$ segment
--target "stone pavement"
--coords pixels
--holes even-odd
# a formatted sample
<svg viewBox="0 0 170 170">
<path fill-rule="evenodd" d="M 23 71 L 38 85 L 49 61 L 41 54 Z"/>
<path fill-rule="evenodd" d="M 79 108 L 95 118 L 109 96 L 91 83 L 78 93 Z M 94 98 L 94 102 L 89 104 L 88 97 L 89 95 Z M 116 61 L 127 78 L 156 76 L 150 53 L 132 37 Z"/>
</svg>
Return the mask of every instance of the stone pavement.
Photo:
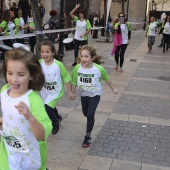
<svg viewBox="0 0 170 170">
<path fill-rule="evenodd" d="M 51 170 L 170 170 L 170 110 L 169 106 L 170 90 L 170 51 L 163 53 L 161 48 L 157 47 L 162 38 L 157 38 L 152 53 L 147 53 L 147 38 L 146 40 L 144 30 L 132 31 L 132 39 L 128 47 L 125 55 L 124 72 L 121 73 L 114 71 L 114 57 L 109 55 L 112 49 L 112 43 L 106 43 L 102 37 L 96 40 L 89 38 L 89 44 L 97 47 L 97 53 L 102 55 L 105 62 L 104 66 L 109 74 L 112 81 L 119 93 L 117 96 L 112 93 L 109 87 L 103 81 L 103 94 L 99 105 L 96 112 L 96 120 L 92 135 L 93 145 L 89 148 L 82 148 L 81 145 L 83 141 L 86 127 L 86 120 L 83 115 L 81 110 L 80 97 L 76 90 L 76 101 L 69 101 L 67 98 L 67 91 L 57 106 L 60 113 L 63 117 L 60 130 L 55 136 L 51 135 L 48 139 L 48 146 L 49 150 L 47 167 Z M 73 51 L 65 52 L 64 64 L 71 74 L 73 59 Z M 1 77 L 0 81 L 1 87 L 4 81 Z M 0 76 L 2 77 L 2 70 Z"/>
</svg>

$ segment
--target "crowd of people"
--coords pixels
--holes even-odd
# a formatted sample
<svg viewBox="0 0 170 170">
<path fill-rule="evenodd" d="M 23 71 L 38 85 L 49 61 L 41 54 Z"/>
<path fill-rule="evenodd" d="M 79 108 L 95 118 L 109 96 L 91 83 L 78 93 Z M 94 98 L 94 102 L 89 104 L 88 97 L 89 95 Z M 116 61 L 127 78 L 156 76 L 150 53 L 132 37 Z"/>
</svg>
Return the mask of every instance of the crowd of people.
<svg viewBox="0 0 170 170">
<path fill-rule="evenodd" d="M 75 90 L 77 86 L 80 91 L 82 110 L 83 114 L 86 118 L 86 130 L 82 144 L 82 148 L 91 146 L 92 132 L 95 120 L 95 113 L 102 94 L 102 87 L 101 80 L 104 80 L 114 94 L 118 93 L 116 89 L 113 85 L 105 69 L 101 64 L 103 63 L 101 56 L 97 54 L 96 49 L 92 46 L 88 44 L 88 35 L 91 31 L 92 27 L 99 25 L 100 21 L 97 15 L 93 18 L 93 22 L 87 19 L 85 9 L 79 9 L 77 17 L 75 13 L 81 5 L 77 3 L 75 7 L 69 14 L 75 23 L 74 44 L 74 55 L 75 59 L 73 65 L 72 75 L 69 74 L 63 63 L 59 61 L 54 43 L 58 34 L 54 33 L 47 35 L 50 41 L 41 42 L 40 49 L 40 56 L 36 57 L 34 53 L 35 37 L 30 37 L 31 46 L 31 50 L 16 48 L 6 52 L 5 59 L 3 67 L 4 75 L 7 84 L 2 87 L 1 92 L 1 108 L 3 117 L 0 118 L 0 124 L 2 124 L 0 151 L 0 169 L 15 169 L 19 170 L 28 169 L 37 169 L 46 170 L 47 150 L 46 141 L 51 132 L 55 136 L 59 130 L 59 126 L 62 118 L 56 107 L 58 102 L 65 92 L 64 85 L 66 85 L 69 100 L 75 100 Z M 115 63 L 116 61 L 115 71 L 123 72 L 124 55 L 131 38 L 131 25 L 126 19 L 124 13 L 120 12 L 118 18 L 114 24 L 115 34 L 114 42 L 114 47 L 111 54 L 115 56 Z M 0 33 L 7 35 L 18 34 L 26 28 L 29 28 L 30 32 L 34 31 L 35 27 L 31 13 L 26 27 L 24 18 L 20 21 L 22 15 L 22 11 L 19 7 L 16 11 L 14 6 L 12 10 L 5 10 L 2 19 L 0 26 Z M 150 22 L 147 28 L 146 34 L 148 37 L 148 47 L 150 53 L 155 40 L 157 24 L 152 16 Z M 163 35 L 163 52 L 168 49 L 169 45 L 170 25 L 170 19 L 167 15 L 161 27 Z M 50 24 L 59 24 L 56 18 L 57 10 L 50 10 Z M 65 28 L 70 28 L 70 22 L 69 17 L 66 12 L 64 16 L 67 23 Z M 4 40 L 4 44 L 12 47 L 12 40 Z M 97 31 L 93 31 L 93 38 L 96 38 L 98 33 Z M 70 32 L 64 32 L 65 38 L 67 38 Z M 44 10 L 40 9 L 42 11 L 41 20 L 44 16 Z M 18 42 L 23 42 L 23 40 L 15 40 Z M 42 3 L 39 8 L 44 8 Z M 80 51 L 79 55 L 79 46 L 81 46 Z M 112 20 L 109 20 L 109 25 Z M 42 58 L 39 60 L 36 58 Z"/>
</svg>

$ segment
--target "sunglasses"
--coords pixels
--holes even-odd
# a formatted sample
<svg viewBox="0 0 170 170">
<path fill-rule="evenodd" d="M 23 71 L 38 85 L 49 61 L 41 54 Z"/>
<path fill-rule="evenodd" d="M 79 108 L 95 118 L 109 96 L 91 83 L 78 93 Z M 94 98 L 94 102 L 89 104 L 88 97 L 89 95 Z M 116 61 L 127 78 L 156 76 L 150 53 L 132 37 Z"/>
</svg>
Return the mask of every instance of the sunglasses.
<svg viewBox="0 0 170 170">
<path fill-rule="evenodd" d="M 119 16 L 119 18 L 123 18 L 125 16 Z"/>
</svg>

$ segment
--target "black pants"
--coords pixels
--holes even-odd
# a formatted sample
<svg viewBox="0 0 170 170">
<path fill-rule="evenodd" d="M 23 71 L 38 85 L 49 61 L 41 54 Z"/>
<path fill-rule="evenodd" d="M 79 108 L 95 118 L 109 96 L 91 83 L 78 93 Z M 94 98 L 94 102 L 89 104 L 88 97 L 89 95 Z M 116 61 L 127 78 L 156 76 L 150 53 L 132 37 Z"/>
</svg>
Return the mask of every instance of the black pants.
<svg viewBox="0 0 170 170">
<path fill-rule="evenodd" d="M 59 120 L 58 117 L 59 113 L 58 115 L 58 111 L 55 107 L 54 109 L 49 106 L 46 104 L 45 103 L 45 108 L 47 113 L 49 117 L 52 122 L 52 124 L 56 124 Z"/>
<path fill-rule="evenodd" d="M 82 40 L 82 41 L 74 39 L 74 48 L 75 62 L 78 56 L 79 48 L 80 44 L 82 48 L 83 45 L 87 45 L 88 40 L 87 42 L 87 40 Z"/>
<path fill-rule="evenodd" d="M 86 133 L 91 133 L 92 130 L 94 125 L 95 119 L 95 117 L 94 119 L 96 109 L 100 100 L 100 96 L 98 95 L 93 97 L 83 96 L 81 98 L 82 110 L 85 117 L 87 117 L 87 120 Z"/>
<path fill-rule="evenodd" d="M 31 52 L 34 52 L 34 48 L 36 43 L 36 36 L 31 36 L 33 37 L 29 37 L 29 44 L 31 48 Z"/>
<path fill-rule="evenodd" d="M 163 32 L 163 41 L 164 39 L 163 44 L 163 49 L 165 52 L 165 45 L 166 47 L 167 51 L 169 46 L 170 40 L 170 35 L 168 34 L 164 34 Z"/>
<path fill-rule="evenodd" d="M 93 34 L 92 38 L 97 38 L 98 34 L 98 30 L 93 30 Z"/>
<path fill-rule="evenodd" d="M 121 45 L 116 48 L 115 55 L 115 60 L 117 65 L 119 65 L 119 57 L 120 59 L 120 67 L 122 67 L 124 62 L 124 54 L 126 50 L 127 46 L 127 44 L 123 44 Z"/>
</svg>

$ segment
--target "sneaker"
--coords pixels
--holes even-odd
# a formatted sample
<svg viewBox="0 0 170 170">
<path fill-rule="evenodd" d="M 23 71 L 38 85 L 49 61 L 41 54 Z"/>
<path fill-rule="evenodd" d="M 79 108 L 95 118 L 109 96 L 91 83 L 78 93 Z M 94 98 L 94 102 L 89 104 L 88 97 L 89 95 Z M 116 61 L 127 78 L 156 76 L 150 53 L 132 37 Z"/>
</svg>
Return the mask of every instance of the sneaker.
<svg viewBox="0 0 170 170">
<path fill-rule="evenodd" d="M 75 62 L 71 65 L 74 66 L 78 65 L 77 64 L 77 62 Z"/>
<path fill-rule="evenodd" d="M 56 135 L 59 130 L 59 124 L 60 126 L 59 120 L 57 123 L 53 124 L 52 134 L 55 135 Z"/>
<path fill-rule="evenodd" d="M 118 70 L 118 66 L 115 66 L 114 70 L 115 69 L 116 72 Z"/>
<path fill-rule="evenodd" d="M 61 123 L 62 120 L 62 116 L 59 115 L 58 119 L 59 119 Z"/>
<path fill-rule="evenodd" d="M 84 143 L 83 141 L 82 147 L 90 147 L 91 143 L 91 137 L 89 136 L 85 136 Z"/>
<path fill-rule="evenodd" d="M 122 73 L 123 73 L 123 69 L 121 68 L 119 68 L 119 72 Z"/>
</svg>

